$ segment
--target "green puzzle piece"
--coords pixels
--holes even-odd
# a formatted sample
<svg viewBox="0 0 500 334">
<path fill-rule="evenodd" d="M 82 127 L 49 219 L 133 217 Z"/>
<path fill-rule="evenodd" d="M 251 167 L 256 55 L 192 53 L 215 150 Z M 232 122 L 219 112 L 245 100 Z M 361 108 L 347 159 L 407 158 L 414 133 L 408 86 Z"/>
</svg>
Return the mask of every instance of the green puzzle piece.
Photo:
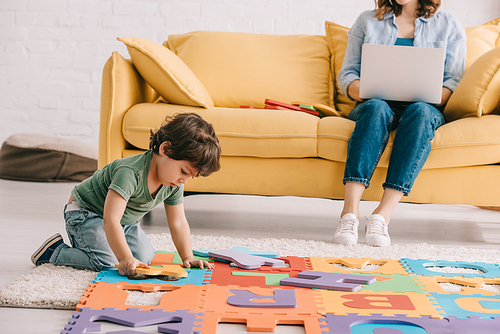
<svg viewBox="0 0 500 334">
<path fill-rule="evenodd" d="M 235 275 L 246 276 L 264 276 L 266 285 L 280 285 L 280 280 L 286 278 L 290 277 L 289 276 L 288 274 L 266 273 L 252 272 L 245 272 L 235 271 L 231 274 Z"/>
<path fill-rule="evenodd" d="M 391 275 L 375 274 L 370 274 L 370 276 L 375 276 L 379 277 L 390 278 L 389 280 L 380 281 L 378 280 L 374 283 L 370 285 L 361 285 L 361 291 L 384 292 L 389 292 L 402 293 L 407 292 L 424 293 L 420 288 L 414 281 L 411 276 L 402 275 L 398 274 Z"/>
</svg>

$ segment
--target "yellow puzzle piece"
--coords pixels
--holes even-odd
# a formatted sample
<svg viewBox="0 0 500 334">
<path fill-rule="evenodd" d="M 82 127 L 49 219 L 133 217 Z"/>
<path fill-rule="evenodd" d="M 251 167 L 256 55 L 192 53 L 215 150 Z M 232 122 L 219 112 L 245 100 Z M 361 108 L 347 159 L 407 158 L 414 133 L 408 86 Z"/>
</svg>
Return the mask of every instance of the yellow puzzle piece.
<svg viewBox="0 0 500 334">
<path fill-rule="evenodd" d="M 154 266 L 150 267 L 150 269 L 144 268 L 136 268 L 135 272 L 138 274 L 153 276 L 162 275 L 178 277 L 187 277 L 188 275 L 187 271 L 180 266 L 175 264 L 171 264 L 167 265 L 162 265 L 158 267 Z M 115 265 L 115 268 L 118 268 L 118 265 Z"/>
</svg>

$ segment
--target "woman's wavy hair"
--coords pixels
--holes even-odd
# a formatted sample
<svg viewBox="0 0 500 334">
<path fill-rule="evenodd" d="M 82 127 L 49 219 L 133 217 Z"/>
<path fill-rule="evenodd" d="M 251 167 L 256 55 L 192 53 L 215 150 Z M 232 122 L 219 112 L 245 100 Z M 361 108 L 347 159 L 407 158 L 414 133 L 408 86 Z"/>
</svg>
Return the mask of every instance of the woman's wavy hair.
<svg viewBox="0 0 500 334">
<path fill-rule="evenodd" d="M 392 11 L 397 16 L 402 13 L 402 6 L 397 3 L 396 0 L 375 0 L 376 5 L 378 8 L 375 16 L 378 20 L 382 20 L 385 14 Z M 419 6 L 417 13 L 418 17 L 431 18 L 437 11 L 441 4 L 441 0 L 418 0 Z"/>
<path fill-rule="evenodd" d="M 161 144 L 165 142 L 170 143 L 163 153 L 172 159 L 177 160 L 189 161 L 198 172 L 198 176 L 208 176 L 212 173 L 220 170 L 220 164 L 221 148 L 213 126 L 197 114 L 193 113 L 183 113 L 170 116 L 168 116 L 162 126 L 155 132 L 151 131 L 149 150 L 158 155 Z"/>
</svg>

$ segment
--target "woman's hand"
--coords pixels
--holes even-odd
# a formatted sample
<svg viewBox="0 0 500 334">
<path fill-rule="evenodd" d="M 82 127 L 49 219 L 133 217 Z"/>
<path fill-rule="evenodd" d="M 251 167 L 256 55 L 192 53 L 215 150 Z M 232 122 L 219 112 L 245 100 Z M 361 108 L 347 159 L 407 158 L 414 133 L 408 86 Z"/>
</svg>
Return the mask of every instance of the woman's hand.
<svg viewBox="0 0 500 334">
<path fill-rule="evenodd" d="M 192 257 L 188 257 L 183 260 L 183 265 L 185 268 L 198 267 L 202 269 L 205 267 L 208 269 L 212 269 L 214 268 L 214 264 L 212 263 L 206 262 L 208 261 L 199 260 L 191 256 Z"/>
<path fill-rule="evenodd" d="M 361 102 L 361 98 L 359 96 L 360 84 L 360 80 L 356 80 L 352 81 L 348 88 L 348 93 L 349 97 L 356 101 L 357 101 Z"/>
<path fill-rule="evenodd" d="M 135 274 L 135 269 L 137 268 L 141 268 L 150 269 L 150 266 L 138 260 L 133 257 L 128 257 L 121 260 L 118 267 L 119 273 L 120 275 L 125 276 L 134 276 Z"/>
<path fill-rule="evenodd" d="M 445 87 L 443 87 L 442 90 L 442 97 L 440 105 L 441 106 L 447 105 L 446 104 L 451 96 L 452 93 L 451 90 Z"/>
</svg>

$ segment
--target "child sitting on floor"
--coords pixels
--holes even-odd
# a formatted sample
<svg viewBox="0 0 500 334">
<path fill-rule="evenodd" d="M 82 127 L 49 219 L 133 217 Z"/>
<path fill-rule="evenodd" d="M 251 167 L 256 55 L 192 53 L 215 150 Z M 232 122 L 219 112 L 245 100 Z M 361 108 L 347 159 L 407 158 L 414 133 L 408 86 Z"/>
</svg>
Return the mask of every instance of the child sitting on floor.
<svg viewBox="0 0 500 334">
<path fill-rule="evenodd" d="M 36 265 L 47 263 L 97 271 L 119 264 L 118 268 L 121 275 L 134 276 L 136 267 L 147 268 L 155 254 L 154 250 L 146 234 L 140 227 L 139 219 L 160 203 L 164 203 L 168 224 L 174 244 L 185 266 L 211 267 L 206 261 L 196 260 L 192 252 L 189 226 L 185 215 L 183 203 L 183 188 L 190 177 L 207 176 L 221 168 L 219 162 L 221 151 L 218 139 L 212 126 L 195 113 L 185 113 L 166 118 L 165 124 L 155 133 L 151 135 L 149 150 L 138 155 L 116 160 L 97 171 L 90 177 L 74 188 L 64 210 L 66 229 L 72 248 L 63 242 L 62 236 L 58 233 L 46 240 L 32 256 L 32 262 Z"/>
</svg>

